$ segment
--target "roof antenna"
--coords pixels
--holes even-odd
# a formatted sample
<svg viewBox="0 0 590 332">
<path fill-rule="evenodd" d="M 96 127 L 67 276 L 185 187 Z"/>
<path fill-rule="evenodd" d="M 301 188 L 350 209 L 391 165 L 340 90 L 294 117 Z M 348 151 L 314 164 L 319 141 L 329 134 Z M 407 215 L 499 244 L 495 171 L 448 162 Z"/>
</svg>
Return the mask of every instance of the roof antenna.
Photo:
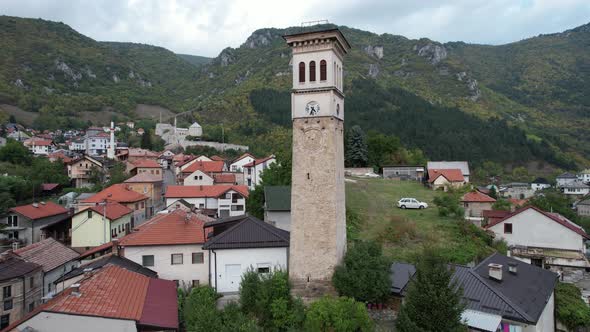
<svg viewBox="0 0 590 332">
<path fill-rule="evenodd" d="M 303 22 L 301 23 L 301 27 L 307 27 L 315 25 L 325 24 L 329 24 L 329 22 L 327 19 L 323 19 L 321 20 L 309 21 Z"/>
</svg>

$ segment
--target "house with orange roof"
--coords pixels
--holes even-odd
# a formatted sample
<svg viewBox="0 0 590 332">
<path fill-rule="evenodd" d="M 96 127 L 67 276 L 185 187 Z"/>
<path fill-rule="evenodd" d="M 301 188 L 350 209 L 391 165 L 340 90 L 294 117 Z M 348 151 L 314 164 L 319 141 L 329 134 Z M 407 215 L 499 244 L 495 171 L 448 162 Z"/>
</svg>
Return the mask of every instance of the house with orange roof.
<svg viewBox="0 0 590 332">
<path fill-rule="evenodd" d="M 27 140 L 23 143 L 33 154 L 38 155 L 47 155 L 51 153 L 57 147 L 52 140 L 36 137 L 32 138 Z"/>
<path fill-rule="evenodd" d="M 465 219 L 475 222 L 481 227 L 481 221 L 483 221 L 483 210 L 492 210 L 492 206 L 497 200 L 489 196 L 476 190 L 467 193 L 462 196 L 461 202 L 465 211 Z"/>
<path fill-rule="evenodd" d="M 3 218 L 3 222 L 6 226 L 3 230 L 3 236 L 12 242 L 16 242 L 20 246 L 25 246 L 39 241 L 46 237 L 51 236 L 57 239 L 65 242 L 67 240 L 70 226 L 71 215 L 67 209 L 50 201 L 45 202 L 44 201 L 18 206 L 9 209 L 7 215 Z M 48 229 L 60 229 L 59 234 L 51 232 Z"/>
<path fill-rule="evenodd" d="M 466 184 L 464 176 L 460 169 L 428 169 L 428 183 L 433 190 L 444 189 L 442 190 L 446 191 L 450 188 L 459 188 Z"/>
<path fill-rule="evenodd" d="M 161 164 L 157 161 L 152 159 L 138 159 L 127 163 L 127 170 L 131 175 L 135 175 L 143 173 L 147 173 L 153 175 L 159 176 L 161 179 L 163 176 L 163 172 Z"/>
<path fill-rule="evenodd" d="M 89 271 L 80 282 L 71 286 L 46 303 L 39 306 L 23 318 L 10 324 L 5 331 L 17 332 L 24 331 L 83 331 L 90 332 L 113 331 L 177 331 L 179 326 L 178 319 L 177 289 L 175 283 L 171 281 L 149 277 L 143 274 L 131 271 L 116 265 L 108 264 L 96 271 Z"/>
<path fill-rule="evenodd" d="M 166 202 L 166 206 L 170 206 L 179 200 L 183 200 L 190 204 L 193 204 L 195 208 L 210 216 L 217 217 L 239 216 L 245 213 L 246 200 L 249 194 L 247 186 L 242 185 L 201 185 L 199 186 L 168 186 L 165 194 Z"/>
<path fill-rule="evenodd" d="M 244 183 L 248 186 L 249 189 L 253 190 L 255 186 L 259 184 L 261 180 L 261 176 L 264 171 L 272 164 L 276 162 L 276 159 L 274 155 L 269 156 L 261 159 L 256 159 L 253 161 L 242 166 Z"/>
<path fill-rule="evenodd" d="M 184 165 L 180 166 L 179 181 L 184 181 L 184 179 L 192 177 L 201 173 L 205 174 L 212 178 L 214 174 L 220 174 L 227 170 L 223 161 L 204 161 L 195 159 L 189 163 Z"/>
<path fill-rule="evenodd" d="M 102 172 L 106 171 L 106 167 L 104 163 L 97 158 L 92 157 L 87 155 L 83 155 L 82 157 L 76 159 L 72 159 L 67 165 L 68 176 L 76 188 L 88 187 L 92 185 L 90 179 L 93 169 L 98 170 Z"/>
<path fill-rule="evenodd" d="M 72 240 L 71 247 L 81 252 L 110 242 L 114 239 L 120 238 L 130 233 L 134 226 L 132 218 L 134 213 L 133 209 L 115 201 L 108 201 L 104 203 L 91 204 L 87 206 L 83 206 L 72 218 Z"/>
<path fill-rule="evenodd" d="M 130 189 L 149 198 L 147 202 L 147 215 L 151 216 L 163 206 L 164 202 L 163 195 L 164 195 L 162 174 L 153 174 L 146 172 L 141 172 L 136 175 L 124 181 Z"/>
<path fill-rule="evenodd" d="M 159 155 L 158 153 L 146 149 L 136 148 L 129 148 L 127 154 L 126 159 L 131 162 L 140 159 L 150 159 L 157 160 Z"/>
<path fill-rule="evenodd" d="M 209 260 L 208 252 L 202 248 L 207 239 L 204 224 L 213 219 L 204 215 L 179 209 L 170 212 L 159 214 L 140 226 L 132 233 L 119 240 L 119 254 L 125 258 L 157 272 L 159 277 L 164 279 L 173 280 L 180 286 L 189 287 L 208 284 L 209 274 L 208 260 Z"/>
<path fill-rule="evenodd" d="M 151 216 L 150 212 L 147 208 L 147 205 L 149 197 L 131 189 L 129 185 L 124 183 L 120 184 L 116 184 L 106 188 L 88 198 L 81 201 L 81 203 L 87 205 L 87 206 L 99 204 L 107 202 L 117 202 L 134 211 L 131 217 L 131 229 L 138 225 Z"/>
<path fill-rule="evenodd" d="M 252 162 L 256 160 L 256 159 L 252 154 L 248 153 L 245 153 L 240 156 L 231 162 L 229 169 L 232 172 L 242 172 L 243 170 L 243 166 Z"/>
<path fill-rule="evenodd" d="M 503 240 L 508 244 L 510 256 L 531 264 L 550 269 L 555 272 L 563 273 L 565 278 L 574 275 L 582 275 L 578 272 L 590 267 L 590 263 L 585 255 L 586 251 L 585 242 L 590 238 L 583 228 L 557 213 L 550 213 L 533 206 L 527 206 L 511 213 L 498 220 L 489 223 L 484 228 L 493 233 L 495 238 Z"/>
</svg>

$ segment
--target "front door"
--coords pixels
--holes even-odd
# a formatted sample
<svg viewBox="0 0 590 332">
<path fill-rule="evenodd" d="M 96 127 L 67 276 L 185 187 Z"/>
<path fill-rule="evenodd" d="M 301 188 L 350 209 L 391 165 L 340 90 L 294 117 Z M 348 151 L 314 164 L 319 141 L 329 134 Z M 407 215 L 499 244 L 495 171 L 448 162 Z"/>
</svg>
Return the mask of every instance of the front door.
<svg viewBox="0 0 590 332">
<path fill-rule="evenodd" d="M 235 292 L 239 291 L 239 287 L 241 279 L 241 264 L 226 264 L 225 267 L 225 287 L 219 291 L 224 292 Z"/>
</svg>

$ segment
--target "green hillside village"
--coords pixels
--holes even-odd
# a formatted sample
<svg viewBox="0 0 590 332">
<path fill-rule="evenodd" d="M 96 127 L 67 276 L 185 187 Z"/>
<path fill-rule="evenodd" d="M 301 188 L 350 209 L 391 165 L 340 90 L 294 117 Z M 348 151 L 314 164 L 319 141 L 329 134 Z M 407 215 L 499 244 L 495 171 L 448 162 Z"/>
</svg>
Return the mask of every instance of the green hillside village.
<svg viewBox="0 0 590 332">
<path fill-rule="evenodd" d="M 590 24 L 501 45 L 446 42 L 375 33 L 330 23 L 280 29 L 265 28 L 254 31 L 238 48 L 225 47 L 215 58 L 174 52 L 162 47 L 128 42 L 100 42 L 84 35 L 62 22 L 0 15 L 0 283 L 3 305 L 0 309 L 0 331 L 477 331 L 504 332 L 588 331 L 590 323 L 590 117 Z"/>
</svg>

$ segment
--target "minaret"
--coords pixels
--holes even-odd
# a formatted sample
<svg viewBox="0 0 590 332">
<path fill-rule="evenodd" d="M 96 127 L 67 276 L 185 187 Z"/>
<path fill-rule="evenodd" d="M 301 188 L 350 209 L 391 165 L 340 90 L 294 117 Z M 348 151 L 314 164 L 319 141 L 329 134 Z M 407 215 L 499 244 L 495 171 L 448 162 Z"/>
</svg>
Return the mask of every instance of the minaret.
<svg viewBox="0 0 590 332">
<path fill-rule="evenodd" d="M 110 125 L 110 142 L 109 146 L 107 150 L 107 158 L 110 159 L 114 159 L 115 157 L 115 148 L 116 150 L 115 141 L 115 137 L 114 133 L 115 131 L 113 122 L 111 122 Z"/>
<path fill-rule="evenodd" d="M 351 47 L 338 28 L 320 31 L 283 36 L 293 52 L 293 84 L 292 97 L 293 143 L 291 208 L 291 226 L 289 260 L 289 275 L 294 295 L 309 299 L 335 293 L 331 281 L 334 269 L 341 261 L 346 251 L 346 232 L 344 170 L 344 146 L 343 142 L 344 128 L 344 103 L 342 67 L 343 58 Z"/>
</svg>

